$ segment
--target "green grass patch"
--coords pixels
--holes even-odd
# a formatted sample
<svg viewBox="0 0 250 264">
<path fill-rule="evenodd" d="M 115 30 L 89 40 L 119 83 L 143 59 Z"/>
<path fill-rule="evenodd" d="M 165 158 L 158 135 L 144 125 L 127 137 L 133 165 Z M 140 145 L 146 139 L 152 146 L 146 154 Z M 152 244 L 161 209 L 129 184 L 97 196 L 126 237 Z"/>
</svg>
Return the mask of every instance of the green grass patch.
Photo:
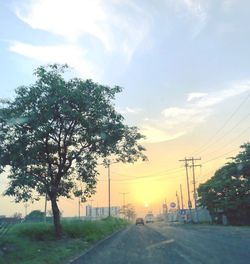
<svg viewBox="0 0 250 264">
<path fill-rule="evenodd" d="M 62 222 L 64 236 L 62 240 L 56 240 L 54 234 L 53 225 L 48 223 L 24 223 L 15 225 L 5 236 L 0 238 L 0 264 L 48 264 L 67 263 L 65 260 L 81 252 L 97 241 L 128 225 L 128 222 L 121 219 L 107 218 L 107 219 L 96 221 L 85 221 L 75 220 Z"/>
<path fill-rule="evenodd" d="M 115 231 L 120 229 L 124 227 L 128 224 L 126 221 L 120 219 L 112 218 L 108 218 L 98 221 L 77 221 L 63 222 L 63 227 L 64 233 L 68 236 L 72 238 L 79 238 L 83 237 L 89 242 L 94 242 L 101 239 L 106 236 L 113 233 Z"/>
</svg>

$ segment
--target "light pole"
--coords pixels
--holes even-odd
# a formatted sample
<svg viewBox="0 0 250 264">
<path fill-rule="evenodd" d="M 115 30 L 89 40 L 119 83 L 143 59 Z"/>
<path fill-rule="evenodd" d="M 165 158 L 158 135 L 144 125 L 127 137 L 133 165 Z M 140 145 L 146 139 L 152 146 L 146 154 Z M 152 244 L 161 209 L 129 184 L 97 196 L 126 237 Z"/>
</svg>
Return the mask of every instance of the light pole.
<svg viewBox="0 0 250 264">
<path fill-rule="evenodd" d="M 107 166 L 108 170 L 108 215 L 110 218 L 111 214 L 111 192 L 110 177 L 110 165 L 116 163 L 118 163 L 118 161 L 111 162 L 110 160 L 107 161 L 102 164 L 106 166 Z"/>
<path fill-rule="evenodd" d="M 125 195 L 129 194 L 129 192 L 121 192 L 123 193 L 119 193 L 123 195 L 123 209 L 124 219 L 125 217 Z"/>
<path fill-rule="evenodd" d="M 46 191 L 45 198 L 45 202 L 44 215 L 44 222 L 46 223 L 47 207 L 47 193 Z"/>
<path fill-rule="evenodd" d="M 27 202 L 24 204 L 25 210 L 25 219 L 27 216 L 27 209 L 29 206 Z"/>
<path fill-rule="evenodd" d="M 110 186 L 110 161 L 108 164 L 108 215 L 110 218 L 111 214 L 111 201 Z"/>
<path fill-rule="evenodd" d="M 78 217 L 80 220 L 81 214 L 80 216 L 81 212 L 80 210 L 81 204 L 81 198 L 79 195 L 78 208 Z"/>
<path fill-rule="evenodd" d="M 181 202 L 181 208 L 183 211 L 184 207 L 183 200 L 182 185 L 180 183 L 180 188 Z"/>
<path fill-rule="evenodd" d="M 89 199 L 90 205 L 90 217 L 92 221 L 92 203 L 94 200 L 92 198 L 90 201 Z"/>
</svg>

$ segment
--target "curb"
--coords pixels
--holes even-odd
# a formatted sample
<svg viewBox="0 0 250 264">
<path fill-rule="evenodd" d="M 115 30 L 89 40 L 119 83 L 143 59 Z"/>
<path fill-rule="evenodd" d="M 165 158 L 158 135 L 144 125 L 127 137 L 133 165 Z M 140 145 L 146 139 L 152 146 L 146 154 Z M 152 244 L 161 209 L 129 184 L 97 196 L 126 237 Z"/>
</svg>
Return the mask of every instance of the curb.
<svg viewBox="0 0 250 264">
<path fill-rule="evenodd" d="M 88 248 L 80 255 L 69 261 L 68 264 L 73 264 L 75 261 L 84 256 L 94 249 L 101 244 L 110 239 L 119 233 L 123 231 L 132 227 L 132 225 L 130 225 L 125 228 L 120 229 L 116 231 L 110 235 L 98 241 L 94 244 L 92 245 Z"/>
</svg>

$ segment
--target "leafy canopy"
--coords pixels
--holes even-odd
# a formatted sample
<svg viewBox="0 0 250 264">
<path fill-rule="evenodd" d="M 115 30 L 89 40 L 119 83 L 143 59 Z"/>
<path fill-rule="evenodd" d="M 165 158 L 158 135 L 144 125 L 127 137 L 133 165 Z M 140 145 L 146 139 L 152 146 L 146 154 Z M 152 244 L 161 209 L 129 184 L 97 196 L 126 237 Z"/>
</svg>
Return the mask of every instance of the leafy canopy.
<svg viewBox="0 0 250 264">
<path fill-rule="evenodd" d="M 203 206 L 207 207 L 211 214 L 214 215 L 218 210 L 222 210 L 228 217 L 231 223 L 241 223 L 246 222 L 246 219 L 250 217 L 250 143 L 247 143 L 241 146 L 242 151 L 239 154 L 232 158 L 232 162 L 228 163 L 218 170 L 215 173 L 213 177 L 203 184 L 200 185 L 198 189 L 199 199 L 199 203 Z M 249 219 L 248 222 L 250 223 Z"/>
<path fill-rule="evenodd" d="M 22 86 L 17 89 L 15 100 L 4 102 L 0 110 L 0 123 L 2 130 L 0 137 L 1 160 L 0 161 L 1 169 L 6 171 L 10 180 L 10 185 L 4 194 L 14 196 L 17 202 L 30 199 L 39 199 L 39 195 L 47 193 L 50 199 L 61 196 L 69 197 L 74 193 L 79 194 L 79 190 L 83 196 L 89 196 L 94 193 L 98 173 L 96 168 L 98 160 L 107 160 L 111 155 L 116 161 L 125 162 L 134 162 L 140 158 L 145 160 L 144 147 L 138 143 L 143 137 L 136 127 L 130 127 L 124 124 L 124 117 L 116 111 L 114 104 L 115 95 L 123 90 L 117 86 L 112 88 L 95 83 L 91 80 L 83 80 L 79 78 L 65 79 L 64 74 L 69 69 L 67 65 L 54 64 L 46 67 L 41 66 L 35 72 L 36 80 L 34 84 L 27 86 Z M 79 189 L 79 181 L 82 185 L 82 189 Z"/>
</svg>

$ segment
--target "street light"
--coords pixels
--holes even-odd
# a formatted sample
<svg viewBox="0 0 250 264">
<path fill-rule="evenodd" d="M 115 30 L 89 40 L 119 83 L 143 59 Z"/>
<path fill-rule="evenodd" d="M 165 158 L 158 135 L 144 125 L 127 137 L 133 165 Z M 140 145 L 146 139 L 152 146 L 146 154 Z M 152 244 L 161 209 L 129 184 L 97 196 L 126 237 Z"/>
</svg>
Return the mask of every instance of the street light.
<svg viewBox="0 0 250 264">
<path fill-rule="evenodd" d="M 101 164 L 107 167 L 108 169 L 108 215 L 110 218 L 111 214 L 111 193 L 110 178 L 110 165 L 113 164 L 118 163 L 118 161 L 111 162 L 110 160 L 107 161 Z"/>
<path fill-rule="evenodd" d="M 124 219 L 125 217 L 125 195 L 129 194 L 129 192 L 121 192 L 123 193 L 119 193 L 123 195 L 123 209 Z"/>
<path fill-rule="evenodd" d="M 91 202 L 90 203 L 90 217 L 92 221 L 92 202 L 95 200 L 91 199 L 87 201 Z"/>
</svg>

